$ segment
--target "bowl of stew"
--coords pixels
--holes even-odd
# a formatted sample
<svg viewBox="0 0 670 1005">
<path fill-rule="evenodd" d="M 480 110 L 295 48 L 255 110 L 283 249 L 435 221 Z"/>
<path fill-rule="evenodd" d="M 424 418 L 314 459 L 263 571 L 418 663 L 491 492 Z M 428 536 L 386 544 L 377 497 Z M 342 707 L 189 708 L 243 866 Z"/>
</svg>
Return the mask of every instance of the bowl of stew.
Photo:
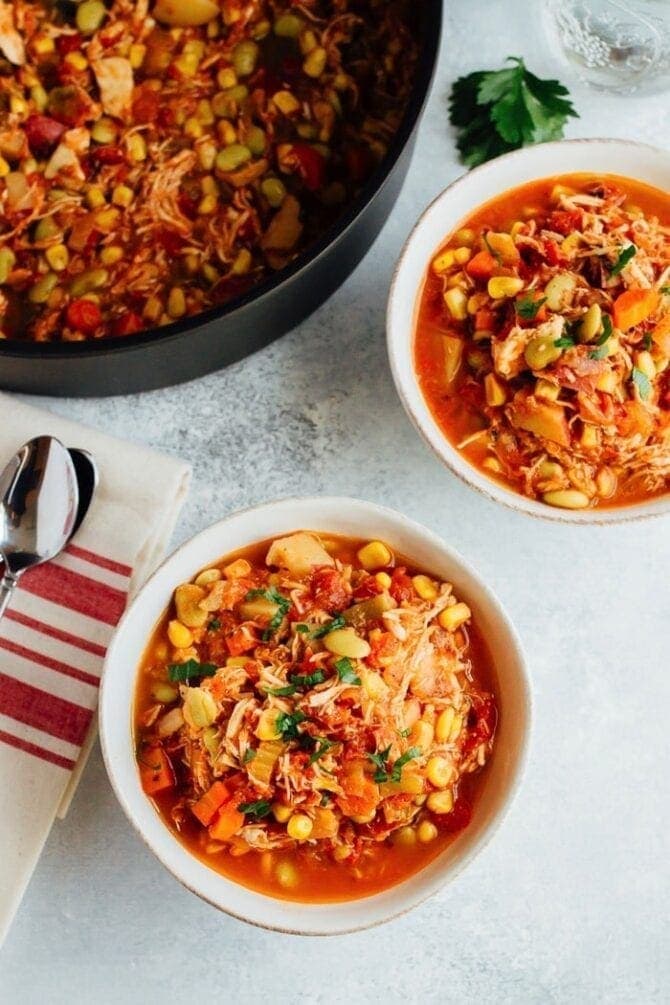
<svg viewBox="0 0 670 1005">
<path fill-rule="evenodd" d="M 388 348 L 395 383 L 410 418 L 444 463 L 463 480 L 495 500 L 532 515 L 580 523 L 607 523 L 663 513 L 670 505 L 670 154 L 651 147 L 619 140 L 580 140 L 548 144 L 508 154 L 457 179 L 423 214 L 402 252 L 390 296 L 387 320 Z"/>
<path fill-rule="evenodd" d="M 161 862 L 188 888 L 222 910 L 257 925 L 301 934 L 335 934 L 380 923 L 415 906 L 460 872 L 496 830 L 517 788 L 526 756 L 530 718 L 528 679 L 520 643 L 498 600 L 460 556 L 429 531 L 386 508 L 349 498 L 284 499 L 230 516 L 187 542 L 153 575 L 124 616 L 108 653 L 101 697 L 101 740 L 110 781 L 130 821 Z"/>
<path fill-rule="evenodd" d="M 293 4 L 286 0 L 194 0 L 127 0 L 68 2 L 17 0 L 0 8 L 0 379 L 11 389 L 59 394 L 106 394 L 150 388 L 189 379 L 252 352 L 305 318 L 346 278 L 370 245 L 395 200 L 408 165 L 415 130 L 431 80 L 439 37 L 441 3 L 429 0 L 415 6 L 407 0 Z"/>
</svg>

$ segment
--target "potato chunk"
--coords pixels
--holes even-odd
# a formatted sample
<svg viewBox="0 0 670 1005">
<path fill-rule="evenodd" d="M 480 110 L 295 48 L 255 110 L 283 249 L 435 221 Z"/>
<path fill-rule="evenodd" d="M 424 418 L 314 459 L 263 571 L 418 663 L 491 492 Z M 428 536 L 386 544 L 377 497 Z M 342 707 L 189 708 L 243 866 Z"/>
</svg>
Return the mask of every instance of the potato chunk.
<svg viewBox="0 0 670 1005">
<path fill-rule="evenodd" d="M 266 559 L 267 564 L 287 569 L 291 574 L 297 577 L 307 575 L 313 567 L 326 566 L 332 566 L 334 561 L 315 536 L 304 532 L 299 532 L 287 537 L 274 541 L 269 550 Z"/>
<path fill-rule="evenodd" d="M 510 421 L 516 428 L 525 430 L 566 447 L 570 445 L 570 434 L 563 407 L 559 404 L 546 402 L 531 396 L 527 398 L 517 397 L 510 407 L 509 415 Z"/>
<path fill-rule="evenodd" d="M 176 27 L 199 26 L 203 25 L 214 19 L 219 13 L 219 5 L 212 0 L 157 0 L 152 12 L 155 19 L 160 23 Z"/>
</svg>

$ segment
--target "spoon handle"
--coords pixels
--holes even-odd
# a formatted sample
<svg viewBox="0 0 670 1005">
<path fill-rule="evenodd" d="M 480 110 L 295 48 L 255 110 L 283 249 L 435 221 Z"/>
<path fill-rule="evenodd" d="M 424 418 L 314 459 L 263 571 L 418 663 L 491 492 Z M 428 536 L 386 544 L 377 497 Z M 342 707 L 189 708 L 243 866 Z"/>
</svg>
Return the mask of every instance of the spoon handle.
<svg viewBox="0 0 670 1005">
<path fill-rule="evenodd" d="M 3 616 L 18 581 L 17 577 L 13 576 L 9 573 L 6 573 L 0 581 L 0 619 Z"/>
</svg>

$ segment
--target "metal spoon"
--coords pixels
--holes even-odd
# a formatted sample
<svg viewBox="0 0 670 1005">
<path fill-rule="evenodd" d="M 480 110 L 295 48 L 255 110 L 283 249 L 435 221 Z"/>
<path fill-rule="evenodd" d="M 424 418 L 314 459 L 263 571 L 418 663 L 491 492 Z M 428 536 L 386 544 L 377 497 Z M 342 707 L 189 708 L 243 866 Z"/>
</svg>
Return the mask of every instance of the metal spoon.
<svg viewBox="0 0 670 1005">
<path fill-rule="evenodd" d="M 4 563 L 4 574 L 0 583 L 0 617 L 2 617 L 19 578 L 26 569 L 52 559 L 65 547 L 71 535 L 78 516 L 79 494 L 74 464 L 66 448 L 54 437 L 40 436 L 22 446 L 0 475 L 0 556 Z"/>
<path fill-rule="evenodd" d="M 71 534 L 70 539 L 76 534 L 86 516 L 99 482 L 99 472 L 93 457 L 88 451 L 78 448 L 67 448 L 74 466 L 78 485 L 79 500 L 76 520 Z"/>
</svg>

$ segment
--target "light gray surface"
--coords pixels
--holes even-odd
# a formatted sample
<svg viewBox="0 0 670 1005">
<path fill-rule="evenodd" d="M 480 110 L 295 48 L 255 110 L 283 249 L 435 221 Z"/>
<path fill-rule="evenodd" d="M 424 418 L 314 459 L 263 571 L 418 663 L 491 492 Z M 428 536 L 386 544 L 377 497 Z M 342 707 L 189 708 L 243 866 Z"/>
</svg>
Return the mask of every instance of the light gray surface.
<svg viewBox="0 0 670 1005">
<path fill-rule="evenodd" d="M 530 765 L 520 796 L 498 837 L 461 878 L 412 915 L 367 933 L 335 939 L 303 940 L 255 930 L 219 914 L 179 887 L 136 838 L 112 795 L 96 748 L 67 820 L 55 827 L 0 959 L 0 1000 L 21 1003 L 286 1002 L 464 1001 L 527 1002 L 648 1002 L 668 1000 L 667 916 L 669 811 L 666 775 L 668 720 L 668 520 L 611 529 L 583 530 L 536 522 L 495 506 L 455 481 L 419 441 L 401 410 L 387 370 L 382 319 L 389 278 L 400 245 L 422 207 L 459 172 L 445 113 L 448 84 L 459 73 L 500 62 L 508 53 L 523 54 L 540 72 L 549 68 L 521 2 L 453 1 L 450 6 L 442 61 L 407 186 L 378 243 L 349 281 L 320 312 L 283 341 L 233 368 L 193 384 L 133 398 L 51 402 L 57 412 L 192 460 L 196 479 L 177 532 L 179 541 L 238 506 L 292 493 L 328 492 L 357 495 L 392 505 L 438 531 L 474 563 L 501 596 L 525 641 L 535 683 L 535 725 Z M 663 144 L 670 121 L 667 99 L 618 101 L 573 88 L 583 118 L 570 127 L 570 135 L 622 136 Z"/>
</svg>

